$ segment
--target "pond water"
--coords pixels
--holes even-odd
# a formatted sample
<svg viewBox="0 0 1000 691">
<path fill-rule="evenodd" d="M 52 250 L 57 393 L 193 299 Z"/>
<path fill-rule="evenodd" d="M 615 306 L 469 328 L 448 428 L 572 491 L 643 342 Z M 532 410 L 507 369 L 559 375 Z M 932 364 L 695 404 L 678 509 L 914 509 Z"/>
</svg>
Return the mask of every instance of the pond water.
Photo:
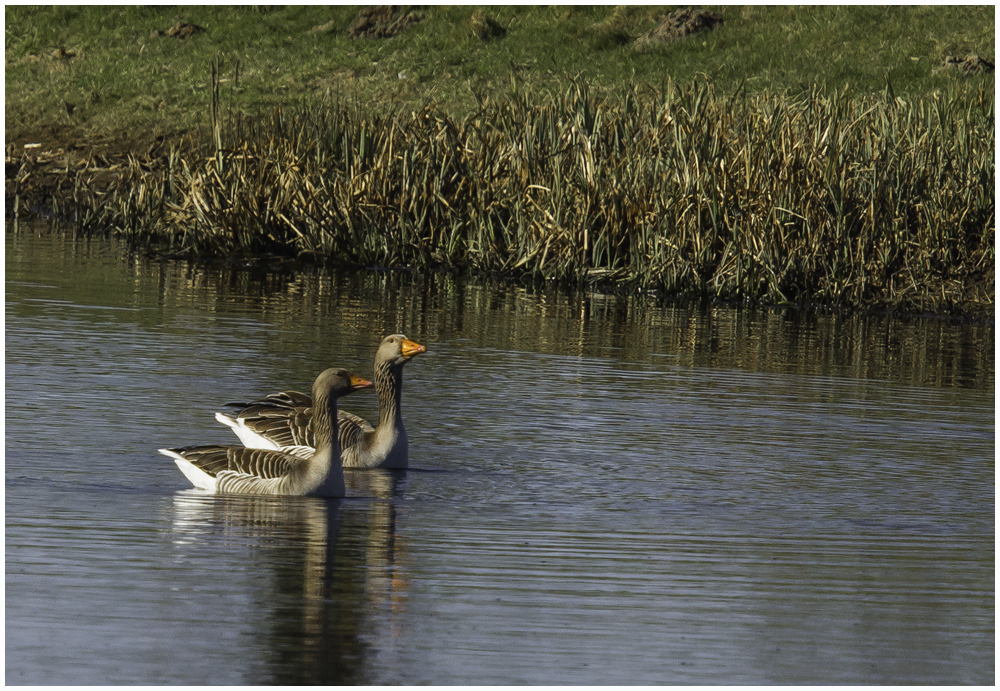
<svg viewBox="0 0 1000 691">
<path fill-rule="evenodd" d="M 24 230 L 6 235 L 6 682 L 13 684 L 677 684 L 681 683 L 992 684 L 994 680 L 995 488 L 994 326 L 773 310 L 665 307 L 649 297 L 547 291 L 388 272 L 281 274 L 126 258 L 114 243 Z M 208 496 L 191 488 L 160 446 L 237 441 L 212 416 L 225 403 L 288 388 L 307 390 L 318 371 L 340 365 L 367 377 L 380 338 L 399 331 L 429 348 L 405 369 L 403 404 L 410 441 L 410 471 L 348 471 L 348 499 L 333 500 Z M 341 407 L 373 419 L 378 404 L 370 390 L 343 400 Z"/>
</svg>

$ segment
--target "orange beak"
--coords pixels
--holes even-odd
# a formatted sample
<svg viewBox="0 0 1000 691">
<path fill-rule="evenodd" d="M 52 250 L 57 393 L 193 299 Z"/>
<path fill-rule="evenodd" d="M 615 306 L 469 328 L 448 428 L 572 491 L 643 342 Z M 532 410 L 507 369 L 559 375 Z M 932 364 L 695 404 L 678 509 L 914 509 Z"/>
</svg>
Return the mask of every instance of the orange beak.
<svg viewBox="0 0 1000 691">
<path fill-rule="evenodd" d="M 365 388 L 369 388 L 373 386 L 373 382 L 352 374 L 351 377 L 351 388 L 354 390 Z"/>
<path fill-rule="evenodd" d="M 411 358 L 417 355 L 428 352 L 427 351 L 426 347 L 408 339 L 404 339 L 401 345 L 401 351 L 403 355 L 408 358 Z"/>
</svg>

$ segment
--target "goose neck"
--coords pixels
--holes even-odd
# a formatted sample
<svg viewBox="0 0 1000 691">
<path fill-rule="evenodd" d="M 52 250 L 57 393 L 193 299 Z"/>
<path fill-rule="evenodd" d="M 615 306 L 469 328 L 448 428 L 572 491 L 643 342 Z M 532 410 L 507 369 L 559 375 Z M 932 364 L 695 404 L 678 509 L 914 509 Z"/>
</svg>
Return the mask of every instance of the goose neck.
<svg viewBox="0 0 1000 691">
<path fill-rule="evenodd" d="M 387 363 L 380 363 L 375 370 L 374 377 L 379 403 L 379 425 L 393 425 L 399 416 L 402 387 L 402 372 L 400 367 L 394 368 Z"/>
<path fill-rule="evenodd" d="M 314 487 L 309 493 L 314 496 L 331 497 L 343 497 L 345 493 L 345 484 L 337 430 L 337 400 L 334 396 L 321 395 L 315 397 L 313 422 L 316 442 L 316 449 L 306 468 L 307 485 Z"/>
<path fill-rule="evenodd" d="M 323 392 L 315 398 L 313 417 L 313 426 L 317 451 L 325 447 L 336 449 L 338 445 L 337 432 L 337 401 L 335 397 L 330 396 Z"/>
</svg>

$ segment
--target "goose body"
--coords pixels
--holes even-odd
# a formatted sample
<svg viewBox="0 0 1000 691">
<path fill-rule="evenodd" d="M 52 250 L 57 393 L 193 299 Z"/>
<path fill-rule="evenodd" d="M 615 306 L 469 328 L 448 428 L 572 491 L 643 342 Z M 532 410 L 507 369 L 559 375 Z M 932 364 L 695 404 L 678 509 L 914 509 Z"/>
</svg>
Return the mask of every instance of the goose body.
<svg viewBox="0 0 1000 691">
<path fill-rule="evenodd" d="M 341 497 L 345 494 L 344 480 L 337 429 L 337 399 L 361 388 L 371 387 L 372 383 L 341 369 L 328 369 L 318 376 L 312 388 L 314 440 L 315 446 L 308 455 L 298 455 L 279 450 L 215 445 L 193 446 L 158 450 L 164 455 L 171 457 L 194 486 L 214 493 Z"/>
<path fill-rule="evenodd" d="M 376 426 L 357 416 L 345 411 L 338 411 L 338 432 L 343 466 L 354 468 L 406 468 L 408 464 L 408 439 L 401 413 L 402 369 L 414 356 L 426 352 L 426 347 L 411 341 L 402 334 L 394 334 L 383 339 L 375 356 L 374 383 L 379 399 L 379 420 Z M 313 428 L 313 398 L 297 391 L 286 391 L 270 395 L 246 405 L 234 418 L 218 412 L 215 419 L 232 428 L 246 447 L 273 450 L 308 457 L 316 446 Z"/>
</svg>

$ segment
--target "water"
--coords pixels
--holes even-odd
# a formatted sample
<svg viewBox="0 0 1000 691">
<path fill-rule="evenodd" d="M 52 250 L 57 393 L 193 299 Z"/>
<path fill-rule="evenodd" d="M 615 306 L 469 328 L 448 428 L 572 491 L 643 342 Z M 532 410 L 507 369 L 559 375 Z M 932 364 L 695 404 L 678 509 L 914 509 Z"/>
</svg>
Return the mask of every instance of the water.
<svg viewBox="0 0 1000 691">
<path fill-rule="evenodd" d="M 782 311 L 662 307 L 639 297 L 558 294 L 510 285 L 485 286 L 403 274 L 278 274 L 127 259 L 111 244 L 40 233 L 6 236 L 6 682 L 14 684 L 150 684 L 361 683 L 365 684 L 994 683 L 994 328 L 928 319 L 894 320 Z M 190 443 L 235 442 L 212 415 L 224 403 L 291 387 L 303 389 L 327 366 L 345 366 L 367 377 L 378 341 L 398 331 L 429 347 L 405 371 L 404 408 L 411 445 L 409 472 L 349 471 L 349 498 L 341 500 L 203 496 L 155 449 Z M 370 391 L 342 400 L 342 407 L 373 419 L 378 405 Z"/>
</svg>

